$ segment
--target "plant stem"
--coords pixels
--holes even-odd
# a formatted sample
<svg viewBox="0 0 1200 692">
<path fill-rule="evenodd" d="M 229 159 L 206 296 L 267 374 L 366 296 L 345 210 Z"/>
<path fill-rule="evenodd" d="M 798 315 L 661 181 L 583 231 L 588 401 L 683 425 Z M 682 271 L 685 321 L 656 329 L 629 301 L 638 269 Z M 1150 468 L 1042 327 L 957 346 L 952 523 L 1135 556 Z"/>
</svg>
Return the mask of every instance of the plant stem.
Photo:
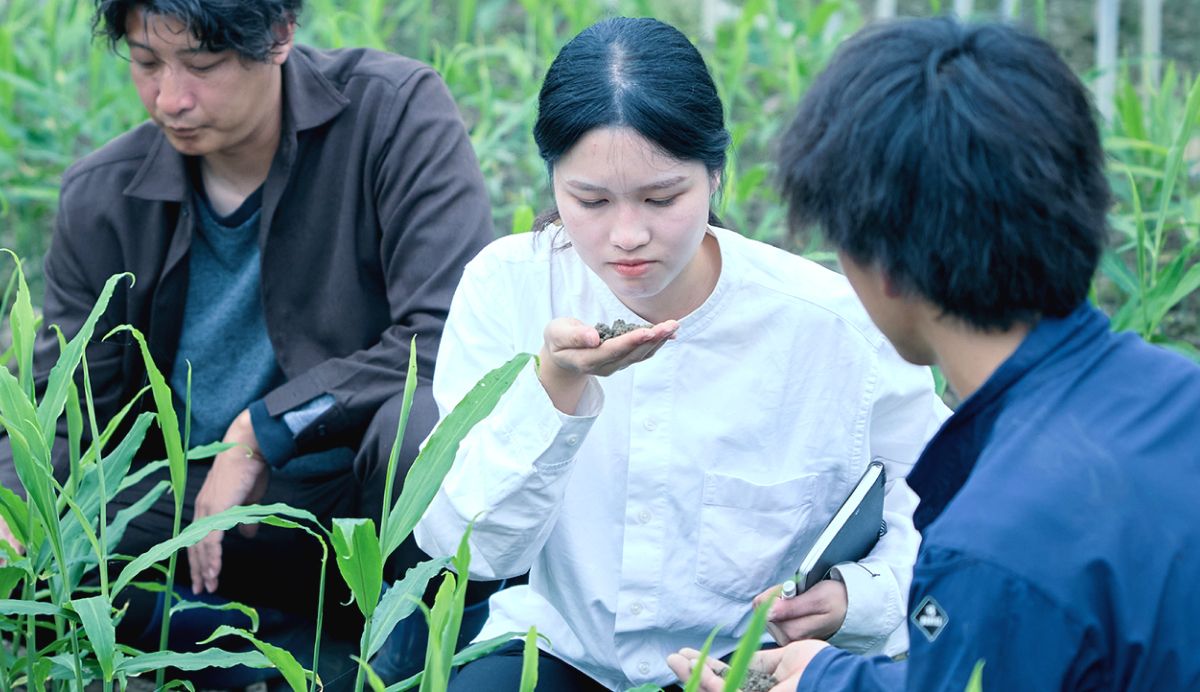
<svg viewBox="0 0 1200 692">
<path fill-rule="evenodd" d="M 172 553 L 168 561 L 168 565 L 164 593 L 164 603 L 162 615 L 162 623 L 160 631 L 159 651 L 167 651 L 171 605 L 172 597 L 174 593 L 174 581 L 177 553 Z M 174 520 L 173 524 L 172 539 L 179 535 L 181 524 L 181 513 L 182 507 L 181 498 L 176 498 Z M 160 668 L 155 675 L 155 689 L 161 689 L 165 681 L 165 670 Z"/>
<path fill-rule="evenodd" d="M 360 639 L 360 659 L 366 664 L 370 643 L 371 626 L 374 614 L 366 616 L 363 633 Z M 363 692 L 365 681 L 365 669 L 364 665 L 360 664 L 357 669 L 356 679 L 354 688 L 354 692 Z"/>
</svg>

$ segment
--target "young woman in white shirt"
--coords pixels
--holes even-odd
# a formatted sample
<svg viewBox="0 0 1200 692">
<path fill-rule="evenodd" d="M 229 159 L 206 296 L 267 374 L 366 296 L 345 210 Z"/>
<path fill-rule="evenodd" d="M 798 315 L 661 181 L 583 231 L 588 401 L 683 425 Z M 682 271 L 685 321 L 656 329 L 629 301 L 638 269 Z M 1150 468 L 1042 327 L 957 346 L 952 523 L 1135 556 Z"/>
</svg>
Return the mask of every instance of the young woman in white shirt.
<svg viewBox="0 0 1200 692">
<path fill-rule="evenodd" d="M 719 228 L 709 206 L 719 187 L 730 140 L 717 92 L 700 54 L 680 32 L 656 20 L 619 18 L 595 24 L 565 46 L 546 74 L 534 135 L 550 173 L 557 209 L 552 222 L 536 232 L 498 239 L 469 264 L 454 299 L 437 360 L 433 392 L 445 414 L 483 374 L 522 351 L 538 353 L 541 367 L 530 367 L 461 445 L 455 464 L 415 532 L 420 546 L 431 555 L 450 555 L 473 518 L 471 577 L 497 580 L 529 572 L 529 583 L 493 595 L 483 638 L 534 626 L 550 640 L 542 643 L 538 690 L 620 689 L 675 680 L 664 658 L 684 646 L 697 646 L 718 625 L 714 655 L 728 655 L 748 623 L 754 599 L 793 574 L 804 549 L 830 518 L 874 456 L 887 459 L 886 534 L 862 562 L 842 565 L 810 591 L 774 605 L 771 617 L 789 639 L 820 637 L 852 650 L 894 653 L 905 648 L 905 601 L 919 538 L 910 519 L 917 499 L 902 479 L 944 416 L 929 371 L 904 363 L 869 319 L 843 277 L 802 258 Z M 517 690 L 521 651 L 514 645 L 463 668 L 451 690 Z M 618 320 L 650 325 L 602 342 L 594 323 Z"/>
</svg>

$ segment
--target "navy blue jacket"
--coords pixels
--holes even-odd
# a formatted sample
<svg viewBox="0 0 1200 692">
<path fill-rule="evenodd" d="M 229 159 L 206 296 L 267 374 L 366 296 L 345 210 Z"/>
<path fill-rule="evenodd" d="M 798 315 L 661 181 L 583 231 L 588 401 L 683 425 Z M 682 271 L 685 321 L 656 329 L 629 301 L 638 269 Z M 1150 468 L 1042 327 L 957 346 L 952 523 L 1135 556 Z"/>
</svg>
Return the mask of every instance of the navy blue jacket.
<svg viewBox="0 0 1200 692">
<path fill-rule="evenodd" d="M 1200 690 L 1200 369 L 1184 358 L 1149 345 L 1132 335 L 1111 333 L 1104 315 L 1086 303 L 1064 319 L 1044 319 L 985 384 L 960 407 L 929 444 L 907 480 L 922 499 L 914 519 L 923 536 L 910 595 L 910 655 L 907 661 L 859 657 L 831 648 L 820 652 L 805 673 L 797 690 L 964 690 L 977 663 L 983 661 L 982 681 L 985 692 L 1048 690 Z"/>
</svg>

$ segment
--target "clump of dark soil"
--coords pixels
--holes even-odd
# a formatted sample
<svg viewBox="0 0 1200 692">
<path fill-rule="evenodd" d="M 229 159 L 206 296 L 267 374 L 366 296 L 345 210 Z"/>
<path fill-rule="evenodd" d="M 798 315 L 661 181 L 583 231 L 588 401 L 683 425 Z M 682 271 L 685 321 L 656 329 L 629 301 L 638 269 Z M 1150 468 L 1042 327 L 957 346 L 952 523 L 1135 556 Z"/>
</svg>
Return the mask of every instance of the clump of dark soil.
<svg viewBox="0 0 1200 692">
<path fill-rule="evenodd" d="M 601 343 L 615 337 L 620 336 L 640 328 L 648 328 L 652 325 L 644 324 L 638 324 L 628 323 L 621 319 L 617 319 L 610 325 L 603 323 L 596 323 L 595 328 L 601 337 Z"/>
<path fill-rule="evenodd" d="M 748 669 L 739 689 L 743 692 L 767 692 L 777 685 L 778 681 L 770 674 L 751 668 Z M 728 673 L 730 669 L 728 666 L 716 672 L 720 677 L 724 678 Z"/>
</svg>

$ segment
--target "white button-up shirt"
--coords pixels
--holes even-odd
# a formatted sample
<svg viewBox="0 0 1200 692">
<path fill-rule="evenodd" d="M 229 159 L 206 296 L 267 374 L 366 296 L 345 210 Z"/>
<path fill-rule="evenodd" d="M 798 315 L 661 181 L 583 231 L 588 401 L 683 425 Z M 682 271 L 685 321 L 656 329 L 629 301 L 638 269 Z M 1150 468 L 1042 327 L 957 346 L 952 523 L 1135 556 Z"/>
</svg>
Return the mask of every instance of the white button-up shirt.
<svg viewBox="0 0 1200 692">
<path fill-rule="evenodd" d="M 873 456 L 888 459 L 885 517 L 890 529 L 860 566 L 841 566 L 850 607 L 834 644 L 862 651 L 903 649 L 905 603 L 919 539 L 910 518 L 917 499 L 902 480 L 945 415 L 928 370 L 905 364 L 870 321 L 843 277 L 804 259 L 722 229 L 711 229 L 721 248 L 722 270 L 714 292 L 701 307 L 681 320 L 677 335 L 650 359 L 608 377 L 591 379 L 575 416 L 555 410 L 531 366 L 464 441 L 447 479 L 415 531 L 419 545 L 431 555 L 452 555 L 470 519 L 478 517 L 470 540 L 472 576 L 491 580 L 530 572 L 529 585 L 499 592 L 491 601 L 492 613 L 481 638 L 537 626 L 552 644 L 548 651 L 613 689 L 674 680 L 664 658 L 683 646 L 698 647 L 716 625 L 715 655 L 728 654 L 749 622 L 752 597 L 794 574 L 803 552 L 832 516 Z M 433 391 L 444 415 L 483 374 L 520 352 L 539 352 L 547 322 L 567 315 L 588 322 L 643 321 L 623 305 L 553 230 L 498 239 L 469 264 L 454 299 L 437 360 Z"/>
</svg>

